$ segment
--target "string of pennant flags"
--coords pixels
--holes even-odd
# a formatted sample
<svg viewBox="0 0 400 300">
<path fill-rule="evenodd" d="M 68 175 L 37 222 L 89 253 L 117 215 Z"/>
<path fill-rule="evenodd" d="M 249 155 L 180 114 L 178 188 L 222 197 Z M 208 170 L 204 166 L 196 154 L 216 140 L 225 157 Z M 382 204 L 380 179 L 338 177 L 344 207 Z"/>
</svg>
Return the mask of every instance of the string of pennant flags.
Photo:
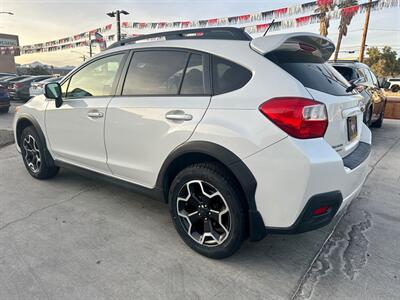
<svg viewBox="0 0 400 300">
<path fill-rule="evenodd" d="M 293 28 L 317 23 L 319 22 L 320 14 L 316 12 L 318 5 L 325 4 L 331 4 L 336 8 L 328 13 L 328 17 L 333 20 L 338 19 L 343 15 L 352 14 L 352 15 L 365 13 L 368 7 L 368 3 L 364 3 L 350 7 L 339 8 L 339 4 L 344 0 L 317 0 L 284 8 L 238 16 L 192 21 L 162 22 L 121 22 L 121 28 L 131 28 L 137 31 L 149 29 L 158 30 L 217 27 L 220 26 L 233 26 L 241 28 L 250 34 L 265 32 L 269 27 L 269 31 L 277 31 L 289 28 Z M 104 48 L 104 42 L 112 42 L 116 40 L 116 34 L 104 35 L 113 29 L 113 24 L 108 24 L 106 26 L 64 38 L 47 42 L 19 47 L 14 46 L 0 47 L 0 54 L 12 54 L 10 55 L 50 52 L 88 46 L 93 42 L 101 44 L 101 48 Z M 400 0 L 376 0 L 371 2 L 371 8 L 373 11 L 400 6 Z M 134 33 L 136 34 L 122 34 L 123 38 L 139 36 L 142 34 Z M 307 12 L 310 14 L 298 17 L 286 18 L 290 16 L 297 16 Z M 275 19 L 280 19 L 279 21 L 271 22 Z M 88 37 L 96 38 L 93 40 Z"/>
</svg>

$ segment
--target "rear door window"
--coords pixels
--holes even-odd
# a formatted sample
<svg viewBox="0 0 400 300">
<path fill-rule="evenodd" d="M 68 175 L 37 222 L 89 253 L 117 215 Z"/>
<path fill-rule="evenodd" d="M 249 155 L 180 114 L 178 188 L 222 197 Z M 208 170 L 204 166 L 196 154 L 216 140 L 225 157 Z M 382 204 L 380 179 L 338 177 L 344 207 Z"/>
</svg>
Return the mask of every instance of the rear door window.
<svg viewBox="0 0 400 300">
<path fill-rule="evenodd" d="M 241 88 L 248 83 L 252 76 L 252 73 L 247 69 L 237 64 L 222 58 L 214 56 L 212 60 L 212 69 L 213 85 L 214 95 L 222 94 L 230 92 L 237 90 Z"/>
<path fill-rule="evenodd" d="M 181 83 L 183 74 L 189 57 L 189 53 L 183 51 L 163 50 L 148 50 L 134 53 L 126 77 L 122 94 L 125 95 L 178 95 L 179 90 Z M 193 76 L 193 82 L 197 77 L 198 76 Z"/>
<path fill-rule="evenodd" d="M 322 61 L 317 57 L 303 53 L 297 56 L 295 52 L 278 51 L 280 52 L 275 52 L 269 53 L 266 57 L 286 71 L 302 83 L 305 87 L 326 93 L 338 96 L 350 95 L 353 93 L 345 91 L 350 85 L 348 82 L 334 67 L 327 63 Z"/>
<path fill-rule="evenodd" d="M 198 54 L 191 54 L 186 69 L 185 74 L 181 88 L 180 95 L 205 95 L 210 94 L 210 86 L 209 81 L 208 70 L 207 66 L 205 62 L 205 56 Z"/>
</svg>

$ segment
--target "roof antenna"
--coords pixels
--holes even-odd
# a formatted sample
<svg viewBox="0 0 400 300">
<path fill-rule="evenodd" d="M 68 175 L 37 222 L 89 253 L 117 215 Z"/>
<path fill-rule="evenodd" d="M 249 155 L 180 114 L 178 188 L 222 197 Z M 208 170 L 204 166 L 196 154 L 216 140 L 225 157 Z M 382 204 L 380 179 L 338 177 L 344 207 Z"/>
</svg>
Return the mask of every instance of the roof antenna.
<svg viewBox="0 0 400 300">
<path fill-rule="evenodd" d="M 275 19 L 273 19 L 271 23 L 269 25 L 265 32 L 264 31 L 263 37 L 265 37 L 269 30 L 275 22 Z"/>
</svg>

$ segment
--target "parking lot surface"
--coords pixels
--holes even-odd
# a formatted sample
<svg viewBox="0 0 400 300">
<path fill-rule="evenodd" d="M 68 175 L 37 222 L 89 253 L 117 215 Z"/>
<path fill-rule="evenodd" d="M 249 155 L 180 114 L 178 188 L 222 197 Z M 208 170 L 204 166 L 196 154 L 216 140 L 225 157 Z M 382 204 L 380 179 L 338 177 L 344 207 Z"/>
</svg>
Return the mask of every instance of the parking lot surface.
<svg viewBox="0 0 400 300">
<path fill-rule="evenodd" d="M 63 169 L 55 179 L 41 182 L 30 177 L 13 145 L 0 148 L 0 299 L 229 299 L 397 299 L 400 287 L 400 121 L 385 121 L 383 128 L 373 131 L 373 149 L 370 174 L 359 198 L 354 201 L 343 215 L 338 216 L 332 224 L 319 230 L 295 236 L 271 235 L 257 243 L 245 243 L 239 252 L 231 258 L 219 261 L 207 259 L 190 250 L 180 239 L 174 228 L 166 205 L 136 194 L 126 189 L 86 177 Z"/>
</svg>

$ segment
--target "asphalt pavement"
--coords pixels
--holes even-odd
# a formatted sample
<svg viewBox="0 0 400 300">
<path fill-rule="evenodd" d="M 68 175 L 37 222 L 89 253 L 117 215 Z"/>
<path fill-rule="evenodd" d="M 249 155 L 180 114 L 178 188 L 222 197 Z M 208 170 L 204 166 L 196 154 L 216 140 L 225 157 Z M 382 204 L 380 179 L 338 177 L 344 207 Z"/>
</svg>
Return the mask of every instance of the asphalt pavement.
<svg viewBox="0 0 400 300">
<path fill-rule="evenodd" d="M 331 225 L 315 231 L 295 236 L 271 235 L 257 243 L 246 242 L 239 252 L 231 258 L 219 261 L 207 259 L 190 250 L 180 239 L 174 228 L 166 205 L 117 186 L 64 170 L 54 180 L 38 181 L 29 176 L 14 145 L 0 147 L 0 299 L 213 299 L 370 299 L 399 299 L 400 288 L 400 121 L 385 120 L 383 128 L 373 130 L 373 149 L 369 175 L 360 196 Z M 0 117 L 0 129 L 11 129 L 12 114 Z"/>
</svg>

